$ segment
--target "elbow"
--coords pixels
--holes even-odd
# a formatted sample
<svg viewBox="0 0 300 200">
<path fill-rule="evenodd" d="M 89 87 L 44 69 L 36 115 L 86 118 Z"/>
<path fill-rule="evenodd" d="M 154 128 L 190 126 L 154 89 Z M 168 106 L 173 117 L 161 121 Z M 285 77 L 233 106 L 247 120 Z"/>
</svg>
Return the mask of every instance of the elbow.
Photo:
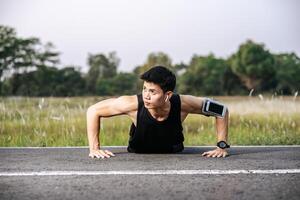
<svg viewBox="0 0 300 200">
<path fill-rule="evenodd" d="M 87 117 L 89 117 L 97 115 L 97 111 L 94 105 L 93 105 L 89 107 L 88 108 L 86 112 Z"/>
<path fill-rule="evenodd" d="M 229 110 L 230 109 L 226 108 L 225 117 L 228 121 L 229 118 Z"/>
</svg>

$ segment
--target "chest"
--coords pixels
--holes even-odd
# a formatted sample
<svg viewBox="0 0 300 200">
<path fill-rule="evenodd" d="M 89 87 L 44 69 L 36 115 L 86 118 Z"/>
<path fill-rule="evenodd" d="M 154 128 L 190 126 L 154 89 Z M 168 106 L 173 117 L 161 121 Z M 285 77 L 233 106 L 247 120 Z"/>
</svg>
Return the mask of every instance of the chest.
<svg viewBox="0 0 300 200">
<path fill-rule="evenodd" d="M 138 111 L 132 111 L 134 112 L 130 112 L 128 115 L 128 116 L 131 120 L 134 125 L 136 126 L 137 125 L 136 121 L 137 123 L 137 117 Z M 183 112 L 182 111 L 180 115 L 181 119 L 181 123 L 182 121 L 183 123 L 186 118 L 188 114 L 189 113 Z M 161 119 L 157 119 L 157 121 L 162 121 L 166 119 L 167 117 Z"/>
</svg>

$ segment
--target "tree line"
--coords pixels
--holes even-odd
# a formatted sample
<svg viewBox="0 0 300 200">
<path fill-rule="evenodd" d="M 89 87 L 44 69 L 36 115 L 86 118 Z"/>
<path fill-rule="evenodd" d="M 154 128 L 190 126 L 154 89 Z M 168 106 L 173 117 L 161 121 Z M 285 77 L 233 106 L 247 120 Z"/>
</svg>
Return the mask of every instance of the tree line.
<svg viewBox="0 0 300 200">
<path fill-rule="evenodd" d="M 98 96 L 133 94 L 140 92 L 142 83 L 139 79 L 139 75 L 154 66 L 159 65 L 166 66 L 176 74 L 177 78 L 176 92 L 197 95 L 247 95 L 252 89 L 256 92 L 263 93 L 286 95 L 291 95 L 296 93 L 300 87 L 300 59 L 294 52 L 276 54 L 271 52 L 262 44 L 249 40 L 240 45 L 237 51 L 227 58 L 218 58 L 213 53 L 206 56 L 194 54 L 189 63 L 173 63 L 171 58 L 166 53 L 160 52 L 154 52 L 149 54 L 146 59 L 145 63 L 135 67 L 132 72 L 118 72 L 118 68 L 120 60 L 115 52 L 90 54 L 87 55 L 88 72 L 84 73 L 80 71 L 80 66 L 69 66 L 59 67 L 59 53 L 54 47 L 52 43 L 43 44 L 37 37 L 23 38 L 18 36 L 14 28 L 6 26 L 0 26 L 0 96 L 69 96 L 100 95 Z"/>
</svg>

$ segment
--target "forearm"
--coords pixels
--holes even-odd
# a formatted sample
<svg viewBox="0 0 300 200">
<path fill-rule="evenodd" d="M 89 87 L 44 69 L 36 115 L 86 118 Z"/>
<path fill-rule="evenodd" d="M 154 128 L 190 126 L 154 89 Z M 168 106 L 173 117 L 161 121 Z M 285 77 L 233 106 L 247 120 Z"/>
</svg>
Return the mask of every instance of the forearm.
<svg viewBox="0 0 300 200">
<path fill-rule="evenodd" d="M 100 117 L 91 109 L 89 109 L 87 113 L 87 133 L 88 137 L 89 149 L 92 150 L 100 149 L 99 135 L 100 133 Z"/>
<path fill-rule="evenodd" d="M 228 122 L 229 114 L 228 110 L 227 110 L 225 115 L 224 118 L 220 118 L 216 117 L 216 125 L 217 139 L 218 143 L 219 141 L 223 141 L 227 142 L 228 138 Z"/>
</svg>

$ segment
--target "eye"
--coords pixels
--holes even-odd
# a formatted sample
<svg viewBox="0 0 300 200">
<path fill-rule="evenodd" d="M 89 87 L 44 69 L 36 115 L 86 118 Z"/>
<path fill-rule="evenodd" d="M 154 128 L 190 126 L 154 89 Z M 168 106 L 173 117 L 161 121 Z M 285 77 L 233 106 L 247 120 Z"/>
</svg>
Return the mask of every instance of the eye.
<svg viewBox="0 0 300 200">
<path fill-rule="evenodd" d="M 150 90 L 150 93 L 154 95 L 155 94 L 156 94 L 154 90 Z"/>
</svg>

